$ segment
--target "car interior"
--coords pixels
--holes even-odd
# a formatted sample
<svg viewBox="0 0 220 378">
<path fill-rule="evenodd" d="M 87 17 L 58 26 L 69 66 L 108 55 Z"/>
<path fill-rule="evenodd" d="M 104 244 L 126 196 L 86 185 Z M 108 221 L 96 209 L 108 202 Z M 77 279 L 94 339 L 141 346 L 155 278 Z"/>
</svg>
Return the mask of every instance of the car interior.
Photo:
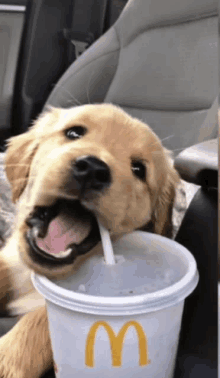
<svg viewBox="0 0 220 378">
<path fill-rule="evenodd" d="M 25 132 L 37 116 L 48 106 L 67 108 L 89 103 L 112 103 L 120 106 L 130 114 L 148 123 L 163 142 L 164 146 L 173 152 L 174 164 L 182 179 L 199 187 L 186 212 L 175 239 L 193 254 L 197 262 L 200 279 L 196 290 L 186 299 L 174 378 L 217 377 L 217 315 L 218 235 L 217 224 L 218 204 L 218 72 L 218 3 L 213 0 L 102 0 L 98 2 L 93 0 L 0 0 L 0 41 L 3 53 L 0 59 L 0 151 L 4 154 L 7 138 Z M 54 371 L 49 371 L 44 378 L 54 377 Z"/>
</svg>

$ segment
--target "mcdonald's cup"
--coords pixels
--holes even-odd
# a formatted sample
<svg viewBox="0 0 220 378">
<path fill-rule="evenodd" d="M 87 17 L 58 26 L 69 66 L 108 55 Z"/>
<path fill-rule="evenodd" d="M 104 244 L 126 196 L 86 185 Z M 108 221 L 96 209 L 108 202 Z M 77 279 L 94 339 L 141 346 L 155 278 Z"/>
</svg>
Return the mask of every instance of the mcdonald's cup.
<svg viewBox="0 0 220 378">
<path fill-rule="evenodd" d="M 160 236 L 141 232 L 135 232 L 123 237 L 113 245 L 116 259 L 116 265 L 106 265 L 102 255 L 90 257 L 77 271 L 74 275 L 64 281 L 52 281 L 33 273 L 32 280 L 37 290 L 46 298 L 56 377 L 61 378 L 114 378 L 172 378 L 175 365 L 175 360 L 179 337 L 184 300 L 194 289 L 198 282 L 198 274 L 195 260 L 188 250 L 177 243 Z"/>
</svg>

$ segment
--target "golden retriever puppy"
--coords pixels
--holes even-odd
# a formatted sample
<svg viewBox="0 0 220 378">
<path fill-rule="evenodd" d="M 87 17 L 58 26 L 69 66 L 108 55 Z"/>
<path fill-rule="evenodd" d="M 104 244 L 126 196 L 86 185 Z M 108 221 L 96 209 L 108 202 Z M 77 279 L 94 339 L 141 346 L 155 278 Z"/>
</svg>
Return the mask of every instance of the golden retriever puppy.
<svg viewBox="0 0 220 378">
<path fill-rule="evenodd" d="M 97 223 L 97 216 L 109 231 L 113 240 L 136 229 L 148 230 L 168 237 L 171 233 L 171 219 L 175 190 L 179 177 L 172 166 L 168 152 L 154 133 L 146 124 L 130 116 L 118 107 L 108 104 L 86 105 L 69 109 L 52 109 L 41 116 L 29 131 L 10 139 L 6 156 L 6 173 L 11 184 L 13 201 L 17 202 L 17 215 L 13 235 L 1 253 L 1 269 L 3 273 L 1 279 L 1 297 L 5 298 L 8 291 L 16 298 L 33 290 L 30 279 L 30 269 L 49 277 L 64 277 L 74 272 L 84 259 L 101 251 L 99 230 Z M 53 363 L 45 306 L 25 315 L 10 332 L 0 339 L 0 378 L 39 378 Z"/>
</svg>

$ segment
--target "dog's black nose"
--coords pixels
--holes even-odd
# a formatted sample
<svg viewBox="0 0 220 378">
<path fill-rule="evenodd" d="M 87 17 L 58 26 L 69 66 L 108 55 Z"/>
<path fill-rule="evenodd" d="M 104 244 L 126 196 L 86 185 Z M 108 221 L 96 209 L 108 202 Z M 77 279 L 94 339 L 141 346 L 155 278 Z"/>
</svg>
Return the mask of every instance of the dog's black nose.
<svg viewBox="0 0 220 378">
<path fill-rule="evenodd" d="M 74 177 L 78 183 L 81 194 L 85 192 L 85 190 L 96 190 L 100 191 L 110 185 L 111 179 L 110 169 L 106 163 L 93 156 L 85 156 L 79 158 L 74 162 L 73 169 L 73 173 Z"/>
</svg>

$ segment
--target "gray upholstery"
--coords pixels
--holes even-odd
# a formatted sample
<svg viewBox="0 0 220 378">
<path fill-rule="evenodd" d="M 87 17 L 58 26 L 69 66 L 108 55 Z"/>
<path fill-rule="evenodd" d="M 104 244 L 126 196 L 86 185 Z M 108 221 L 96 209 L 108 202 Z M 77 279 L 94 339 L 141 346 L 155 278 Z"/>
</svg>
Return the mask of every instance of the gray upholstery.
<svg viewBox="0 0 220 378">
<path fill-rule="evenodd" d="M 147 122 L 164 142 L 165 146 L 173 151 L 176 156 L 182 149 L 203 141 L 217 136 L 216 118 L 217 108 L 218 80 L 218 28 L 217 3 L 212 0 L 129 0 L 117 22 L 69 68 L 52 92 L 47 102 L 53 106 L 68 107 L 85 103 L 110 102 L 120 105 L 131 114 Z"/>
<path fill-rule="evenodd" d="M 209 176 L 215 175 L 216 187 L 217 185 L 218 157 L 218 146 L 217 139 L 214 139 L 195 145 L 181 152 L 175 160 L 175 166 L 178 171 L 183 179 L 189 182 L 199 185 L 204 185 L 204 175 L 206 176 L 207 184 L 209 180 Z"/>
<path fill-rule="evenodd" d="M 14 84 L 18 57 L 23 26 L 24 24 L 24 12 L 20 11 L 7 11 L 7 6 L 2 5 L 0 12 L 0 46 L 1 50 L 0 55 L 0 128 L 1 132 L 6 131 L 6 136 L 10 129 L 10 118 L 12 110 L 12 101 L 14 90 Z M 3 2 L 0 3 L 8 4 Z M 19 7 L 22 9 L 23 7 Z"/>
</svg>

